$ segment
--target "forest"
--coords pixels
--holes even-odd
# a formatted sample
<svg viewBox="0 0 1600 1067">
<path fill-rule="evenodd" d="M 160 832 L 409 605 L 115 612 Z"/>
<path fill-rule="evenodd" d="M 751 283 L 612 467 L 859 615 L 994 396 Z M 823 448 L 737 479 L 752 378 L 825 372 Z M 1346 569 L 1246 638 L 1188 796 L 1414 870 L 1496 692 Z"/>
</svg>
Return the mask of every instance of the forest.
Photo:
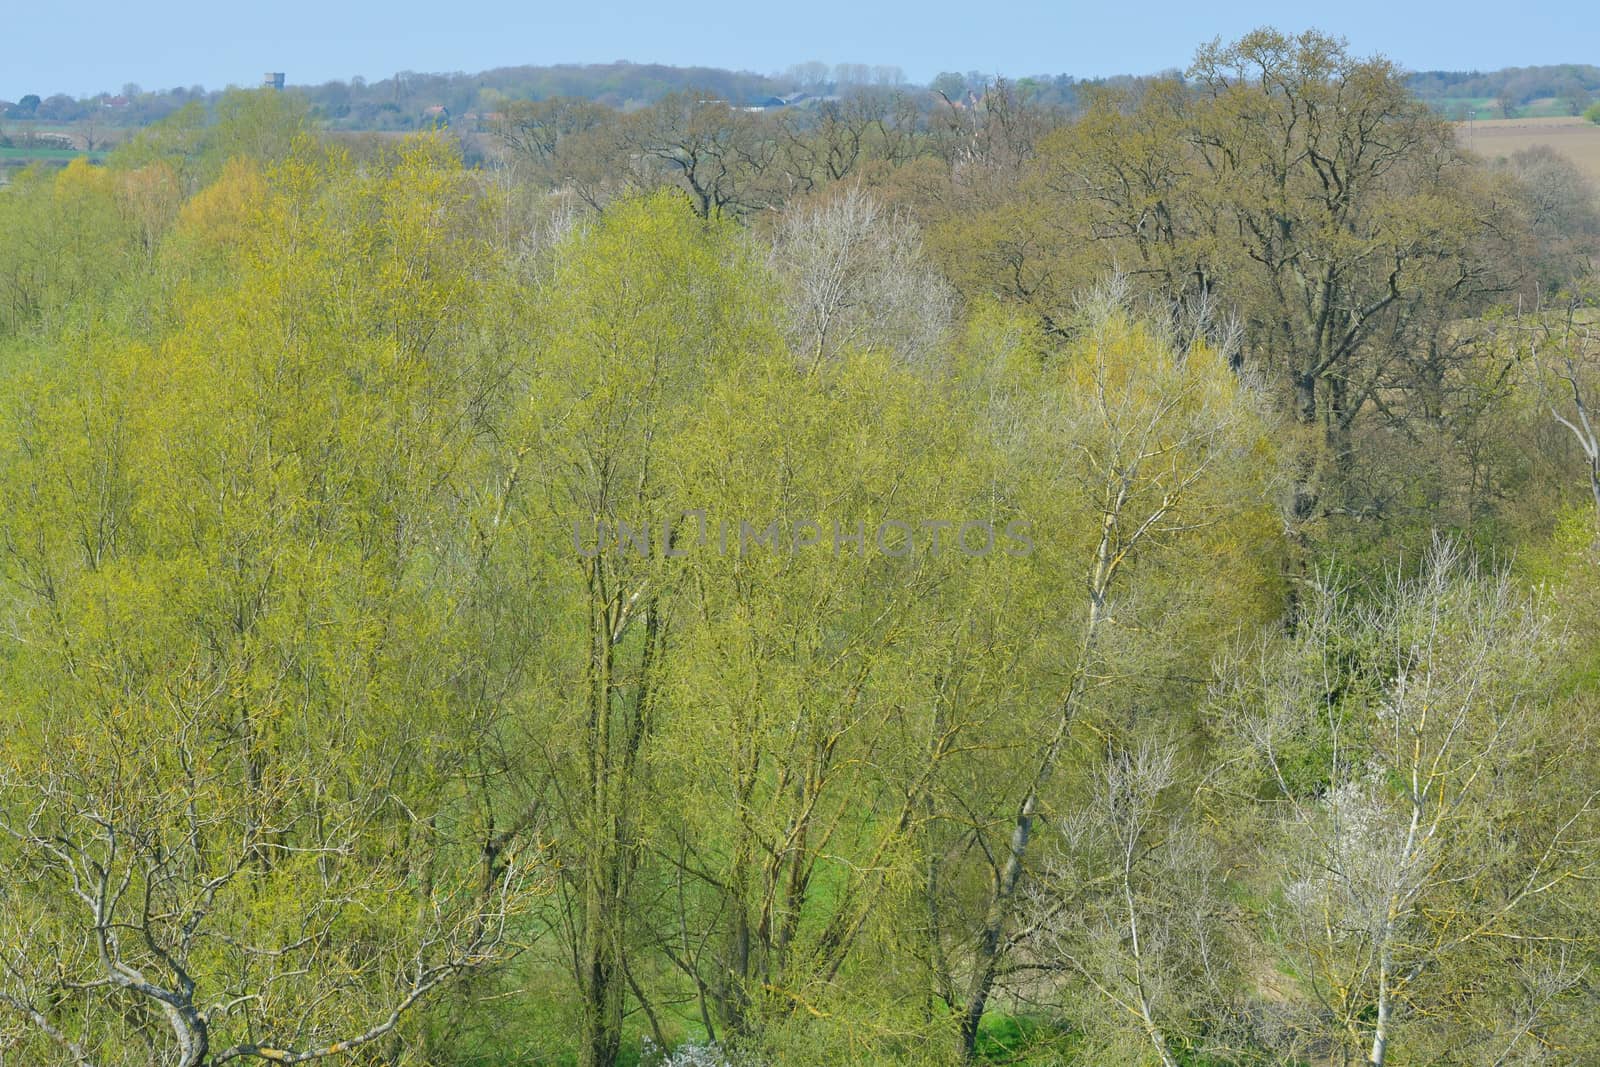
<svg viewBox="0 0 1600 1067">
<path fill-rule="evenodd" d="M 1183 75 L 1076 87 L 1064 101 L 1004 81 L 927 100 L 871 84 L 799 108 L 753 111 L 690 89 L 627 110 L 565 95 L 506 101 L 477 159 L 448 131 L 358 137 L 330 128 L 297 93 L 240 90 L 151 124 L 96 163 L 25 169 L 0 194 L 0 1067 L 175 1067 L 324 1063 L 376 1067 L 914 1065 L 1579 1065 L 1600 1061 L 1600 278 L 1600 199 L 1584 172 L 1551 150 L 1475 158 L 1396 66 L 1322 33 L 1262 30 L 1200 47 Z"/>
</svg>

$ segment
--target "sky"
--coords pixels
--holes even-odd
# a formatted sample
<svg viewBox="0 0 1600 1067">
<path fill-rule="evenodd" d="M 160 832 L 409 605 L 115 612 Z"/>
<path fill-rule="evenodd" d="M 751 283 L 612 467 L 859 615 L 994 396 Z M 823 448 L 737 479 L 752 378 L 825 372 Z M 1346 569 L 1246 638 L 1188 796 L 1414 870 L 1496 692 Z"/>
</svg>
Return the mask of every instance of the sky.
<svg viewBox="0 0 1600 1067">
<path fill-rule="evenodd" d="M 312 84 L 359 75 L 374 81 L 398 71 L 473 72 L 499 66 L 624 60 L 721 67 L 770 73 L 810 60 L 899 66 L 917 83 L 948 69 L 1012 76 L 1060 72 L 1085 77 L 1186 67 L 1197 45 L 1218 36 L 1228 40 L 1262 24 L 1295 31 L 1312 27 L 1347 37 L 1358 55 L 1381 53 L 1410 69 L 1486 69 L 1565 62 L 1600 63 L 1600 19 L 1586 17 L 1578 0 L 1546 0 L 1526 6 L 1476 0 L 1347 0 L 1312 7 L 1260 0 L 1191 1 L 977 0 L 759 0 L 717 7 L 655 0 L 568 0 L 555 6 L 535 0 L 470 0 L 464 3 L 410 0 L 147 0 L 76 0 L 59 8 L 36 0 L 7 0 L 0 22 L 0 99 L 15 100 L 26 93 L 88 95 L 133 83 L 148 89 L 259 84 L 263 71 L 285 71 L 290 84 Z"/>
</svg>

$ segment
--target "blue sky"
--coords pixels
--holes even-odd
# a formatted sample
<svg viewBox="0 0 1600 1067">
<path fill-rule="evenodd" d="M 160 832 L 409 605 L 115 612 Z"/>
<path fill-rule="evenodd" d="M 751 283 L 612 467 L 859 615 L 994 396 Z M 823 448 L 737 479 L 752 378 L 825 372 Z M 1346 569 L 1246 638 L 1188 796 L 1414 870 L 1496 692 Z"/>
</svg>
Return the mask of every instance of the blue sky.
<svg viewBox="0 0 1600 1067">
<path fill-rule="evenodd" d="M 1564 62 L 1600 62 L 1600 23 L 1575 0 L 1527 4 L 1398 0 L 1353 0 L 1304 8 L 1267 0 L 1085 2 L 898 0 L 757 0 L 719 6 L 640 0 L 546 4 L 531 0 L 469 0 L 463 3 L 408 0 L 152 0 L 75 0 L 60 7 L 39 0 L 8 0 L 0 20 L 0 98 L 59 92 L 83 95 L 133 82 L 145 87 L 255 85 L 264 70 L 285 70 L 293 84 L 361 75 L 374 80 L 398 71 L 468 71 L 527 63 L 636 61 L 707 65 L 770 72 L 807 60 L 900 65 L 913 80 L 925 81 L 941 70 L 1092 75 L 1151 72 L 1185 65 L 1197 44 L 1218 35 L 1228 39 L 1261 24 L 1296 30 L 1310 26 L 1346 36 L 1361 55 L 1380 51 L 1411 69 L 1468 69 Z"/>
</svg>

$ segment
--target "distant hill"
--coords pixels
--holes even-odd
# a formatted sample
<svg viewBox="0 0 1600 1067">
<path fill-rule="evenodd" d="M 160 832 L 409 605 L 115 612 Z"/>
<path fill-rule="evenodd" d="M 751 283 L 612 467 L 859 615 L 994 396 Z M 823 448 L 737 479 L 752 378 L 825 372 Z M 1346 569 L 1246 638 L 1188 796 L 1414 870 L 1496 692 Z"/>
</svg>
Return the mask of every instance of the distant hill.
<svg viewBox="0 0 1600 1067">
<path fill-rule="evenodd" d="M 305 97 L 315 116 L 334 129 L 403 130 L 436 124 L 442 118 L 494 112 L 505 100 L 581 97 L 622 109 L 645 105 L 675 91 L 692 90 L 737 104 L 755 103 L 802 88 L 829 92 L 837 85 L 902 80 L 898 68 L 812 64 L 796 68 L 792 75 L 776 76 L 706 67 L 681 67 L 620 61 L 604 64 L 505 67 L 474 73 L 422 73 L 406 71 L 373 82 L 360 78 L 307 85 L 294 83 L 291 71 L 286 90 Z M 139 127 L 168 116 L 194 100 L 210 105 L 222 94 L 197 87 L 150 91 L 129 84 L 120 91 L 77 100 L 60 93 L 43 99 L 33 94 L 15 102 L 0 101 L 0 119 L 59 123 L 99 122 L 118 127 Z"/>
<path fill-rule="evenodd" d="M 908 84 L 900 67 L 810 62 L 770 75 L 708 67 L 685 67 L 617 61 L 613 63 L 502 67 L 475 73 L 424 73 L 405 71 L 373 82 L 360 77 L 317 84 L 296 84 L 291 71 L 284 90 L 304 98 L 314 118 L 331 129 L 353 131 L 402 131 L 445 124 L 470 127 L 497 112 L 509 100 L 579 97 L 624 110 L 647 105 L 675 92 L 690 91 L 741 106 L 761 106 L 800 92 L 813 100 L 862 86 L 928 89 Z M 0 119 L 78 129 L 86 124 L 120 131 L 138 128 L 167 117 L 193 101 L 212 107 L 222 92 L 197 86 L 153 91 L 127 84 L 117 93 L 105 92 L 86 98 L 29 95 L 17 102 L 0 101 Z M 1069 75 L 1042 74 L 1014 80 L 1023 97 L 1045 106 L 1072 106 L 1080 81 Z M 940 73 L 930 86 L 952 100 L 983 93 L 993 76 L 976 71 Z M 1094 79 L 1099 84 L 1134 83 L 1134 78 Z"/>
<path fill-rule="evenodd" d="M 620 62 L 608 64 L 504 67 L 472 74 L 430 74 L 403 72 L 379 81 L 328 82 L 321 85 L 296 87 L 309 101 L 315 114 L 335 127 L 358 129 L 397 129 L 446 112 L 452 117 L 493 112 L 507 99 L 585 98 L 622 109 L 644 105 L 675 91 L 693 90 L 738 104 L 752 103 L 794 90 L 795 81 L 743 71 Z"/>
<path fill-rule="evenodd" d="M 695 91 L 736 105 L 757 105 L 800 90 L 815 95 L 834 93 L 853 85 L 904 85 L 899 68 L 863 64 L 798 64 L 782 74 L 629 62 L 501 67 L 476 73 L 400 73 L 372 82 L 364 79 L 295 85 L 291 70 L 288 91 L 305 97 L 314 117 L 333 130 L 400 131 L 445 124 L 471 126 L 510 100 L 578 96 L 624 110 L 651 103 L 674 91 Z M 1578 114 L 1600 95 L 1600 67 L 1577 64 L 1511 68 L 1496 71 L 1427 71 L 1410 74 L 1408 84 L 1418 97 L 1452 118 Z M 0 101 L 0 119 L 80 132 L 90 127 L 122 130 L 141 127 L 173 113 L 191 101 L 213 104 L 221 93 L 198 86 L 151 91 L 130 85 L 81 100 L 58 93 L 42 99 L 32 94 L 15 103 Z M 1013 83 L 1025 98 L 1047 106 L 1071 107 L 1084 84 L 1129 84 L 1142 80 L 1128 76 L 1081 81 L 1066 74 L 1019 77 Z M 973 90 L 980 96 L 989 78 L 981 73 L 940 73 L 932 82 L 932 88 L 955 100 Z M 90 140 L 108 140 L 90 128 Z"/>
</svg>

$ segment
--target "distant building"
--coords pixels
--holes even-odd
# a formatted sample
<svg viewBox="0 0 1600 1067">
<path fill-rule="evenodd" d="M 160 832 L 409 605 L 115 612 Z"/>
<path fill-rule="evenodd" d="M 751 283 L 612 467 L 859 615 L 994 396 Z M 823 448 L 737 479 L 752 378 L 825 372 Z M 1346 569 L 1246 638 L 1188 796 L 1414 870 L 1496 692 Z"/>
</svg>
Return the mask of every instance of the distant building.
<svg viewBox="0 0 1600 1067">
<path fill-rule="evenodd" d="M 269 72 L 264 75 L 263 88 L 282 91 L 285 87 L 285 78 L 286 76 L 284 72 Z"/>
</svg>

